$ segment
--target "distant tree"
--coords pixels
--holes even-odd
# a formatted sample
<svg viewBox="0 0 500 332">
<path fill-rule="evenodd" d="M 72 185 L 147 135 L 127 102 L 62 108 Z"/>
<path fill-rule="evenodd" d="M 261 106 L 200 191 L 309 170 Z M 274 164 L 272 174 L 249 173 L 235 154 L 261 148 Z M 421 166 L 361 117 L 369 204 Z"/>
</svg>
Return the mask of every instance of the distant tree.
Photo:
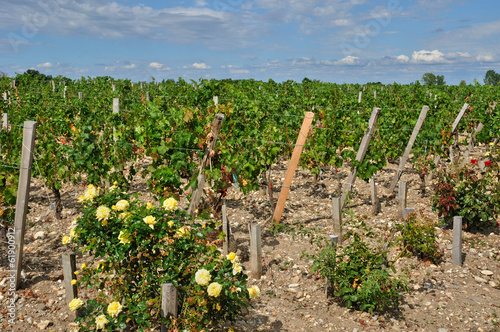
<svg viewBox="0 0 500 332">
<path fill-rule="evenodd" d="M 500 81 L 500 73 L 497 73 L 493 70 L 488 70 L 485 76 L 484 81 L 485 84 L 488 85 L 496 86 L 499 85 Z"/>
<path fill-rule="evenodd" d="M 444 79 L 444 75 L 437 75 L 436 78 L 436 85 L 445 85 L 446 83 Z"/>
<path fill-rule="evenodd" d="M 425 73 L 422 78 L 424 85 L 445 85 L 446 83 L 443 75 L 437 75 L 437 76 L 432 73 Z"/>
<path fill-rule="evenodd" d="M 465 80 L 461 80 L 460 84 L 459 85 L 460 87 L 464 87 L 467 86 L 466 81 Z"/>
<path fill-rule="evenodd" d="M 437 80 L 436 76 L 432 73 L 425 73 L 422 78 L 424 85 L 436 85 Z"/>
</svg>

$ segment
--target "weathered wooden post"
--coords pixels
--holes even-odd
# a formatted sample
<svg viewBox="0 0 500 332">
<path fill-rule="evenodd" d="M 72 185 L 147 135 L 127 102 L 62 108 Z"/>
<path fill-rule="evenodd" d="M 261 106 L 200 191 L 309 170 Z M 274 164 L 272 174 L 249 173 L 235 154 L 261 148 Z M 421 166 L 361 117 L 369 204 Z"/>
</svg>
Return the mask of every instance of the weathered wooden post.
<svg viewBox="0 0 500 332">
<path fill-rule="evenodd" d="M 231 235 L 230 225 L 227 218 L 227 212 L 226 203 L 224 199 L 222 207 L 222 229 L 224 234 L 223 247 L 223 251 L 222 251 L 224 255 L 228 255 L 229 254 L 230 242 L 230 233 Z"/>
<path fill-rule="evenodd" d="M 167 283 L 162 285 L 162 297 L 161 314 L 162 318 L 169 318 L 170 316 L 174 317 L 174 318 L 178 316 L 178 291 L 176 287 L 171 283 Z M 161 327 L 161 332 L 166 332 L 168 331 L 165 325 L 162 320 Z"/>
<path fill-rule="evenodd" d="M 334 232 L 337 237 L 338 235 L 338 241 L 340 245 L 342 242 L 343 237 L 342 230 L 342 215 L 341 202 L 341 198 L 339 197 L 333 197 L 332 200 L 332 206 L 333 226 Z"/>
<path fill-rule="evenodd" d="M 399 184 L 398 199 L 398 218 L 403 218 L 404 210 L 406 208 L 407 204 L 407 182 L 403 181 L 402 180 Z"/>
<path fill-rule="evenodd" d="M 16 244 L 15 245 L 15 253 L 16 289 L 19 289 L 22 268 L 22 264 L 26 218 L 28 207 L 31 177 L 31 170 L 33 159 L 33 151 L 35 146 L 36 130 L 37 123 L 33 121 L 24 121 L 23 139 L 21 157 L 21 163 L 18 188 L 16 205 L 15 220 L 15 228 L 14 226 Z"/>
<path fill-rule="evenodd" d="M 452 254 L 452 264 L 458 265 L 462 265 L 462 217 L 460 216 L 455 216 L 453 220 L 453 231 Z"/>
<path fill-rule="evenodd" d="M 261 224 L 253 223 L 248 226 L 250 226 L 250 255 L 251 273 L 252 277 L 256 279 L 260 279 L 262 272 L 262 258 L 261 235 Z"/>
<path fill-rule="evenodd" d="M 330 281 L 329 282 L 328 278 L 325 278 L 325 297 L 329 298 L 328 297 L 329 295 L 333 293 L 333 288 Z M 328 241 L 328 245 L 333 248 L 335 248 L 337 245 L 339 237 L 336 235 L 329 235 Z"/>
</svg>

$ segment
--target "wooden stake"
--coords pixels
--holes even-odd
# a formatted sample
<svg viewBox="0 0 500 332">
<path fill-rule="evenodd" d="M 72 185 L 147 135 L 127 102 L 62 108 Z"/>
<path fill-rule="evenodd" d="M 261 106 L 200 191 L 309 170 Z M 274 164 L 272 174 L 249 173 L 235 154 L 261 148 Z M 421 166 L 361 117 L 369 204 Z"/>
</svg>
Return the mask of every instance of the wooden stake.
<svg viewBox="0 0 500 332">
<path fill-rule="evenodd" d="M 453 222 L 453 231 L 452 254 L 452 264 L 458 265 L 462 265 L 462 217 L 460 216 L 455 216 Z"/>
<path fill-rule="evenodd" d="M 66 301 L 68 305 L 73 299 L 78 298 L 78 293 L 76 284 L 72 285 L 71 281 L 77 277 L 74 273 L 76 270 L 76 257 L 74 253 L 68 253 L 62 253 L 62 261 L 64 281 L 64 285 L 66 292 Z"/>
<path fill-rule="evenodd" d="M 381 110 L 380 108 L 374 108 L 371 115 L 368 128 L 364 136 L 357 154 L 356 159 L 358 162 L 362 163 L 365 156 L 367 152 L 371 138 L 375 129 Z M 352 187 L 356 179 L 357 167 L 353 167 L 346 184 L 346 187 L 342 194 L 341 209 L 343 209 L 347 195 L 352 191 Z"/>
<path fill-rule="evenodd" d="M 328 278 L 325 278 L 325 297 L 329 298 L 328 297 L 329 295 L 333 293 L 333 288 Z M 329 246 L 333 248 L 335 248 L 337 245 L 339 237 L 336 235 L 329 235 L 328 242 Z"/>
<path fill-rule="evenodd" d="M 205 176 L 204 171 L 207 163 L 210 157 L 210 153 L 214 150 L 216 141 L 218 136 L 224 119 L 224 115 L 218 112 L 215 116 L 211 129 L 211 137 L 208 144 L 204 157 L 200 165 L 200 169 L 197 178 L 197 188 L 192 192 L 191 200 L 188 211 L 188 214 L 193 215 L 198 208 L 200 199 L 202 194 L 205 182 Z"/>
<path fill-rule="evenodd" d="M 252 277 L 256 279 L 260 279 L 262 272 L 262 258 L 261 235 L 261 224 L 250 224 L 250 253 L 251 273 Z"/>
<path fill-rule="evenodd" d="M 375 181 L 374 177 L 370 178 L 371 199 L 372 207 L 372 211 L 373 215 L 377 215 L 379 213 L 380 209 L 380 204 L 377 193 L 377 189 Z"/>
<path fill-rule="evenodd" d="M 341 245 L 343 237 L 342 228 L 342 217 L 341 202 L 341 198 L 339 197 L 333 197 L 332 200 L 332 206 L 333 226 L 334 232 L 337 237 L 338 235 L 338 240 Z"/>
<path fill-rule="evenodd" d="M 398 218 L 403 218 L 404 210 L 406 208 L 407 200 L 407 182 L 403 181 L 402 180 L 399 184 L 398 199 L 398 208 L 399 206 L 398 214 Z"/>
<path fill-rule="evenodd" d="M 414 128 L 411 136 L 404 153 L 400 161 L 398 168 L 389 188 L 389 195 L 393 192 L 400 178 L 409 155 L 413 145 L 416 139 L 420 129 L 426 117 L 427 111 L 428 113 L 429 108 L 428 106 L 424 106 L 421 111 L 420 115 Z"/>
<path fill-rule="evenodd" d="M 226 203 L 224 199 L 222 207 L 222 228 L 225 235 L 224 234 L 223 248 L 223 252 L 222 250 L 223 255 L 227 255 L 229 254 L 230 242 L 230 233 L 231 233 L 230 229 L 230 225 L 227 219 L 227 212 Z"/>
<path fill-rule="evenodd" d="M 167 283 L 162 285 L 162 297 L 161 314 L 162 318 L 169 318 L 170 316 L 177 317 L 178 315 L 178 291 L 176 287 L 171 283 Z M 161 331 L 166 332 L 168 331 L 165 325 L 162 320 L 161 327 Z"/>
<path fill-rule="evenodd" d="M 83 98 L 83 92 L 78 92 L 78 99 L 82 100 Z"/>
<path fill-rule="evenodd" d="M 304 118 L 302 126 L 293 151 L 282 188 L 280 192 L 274 213 L 273 218 L 273 222 L 279 223 L 281 219 L 284 208 L 286 201 L 290 188 L 294 175 L 296 169 L 304 146 L 307 138 L 312 121 L 314 117 L 314 113 L 310 112 L 307 112 Z"/>
<path fill-rule="evenodd" d="M 22 268 L 22 264 L 24 241 L 26 218 L 28 207 L 30 187 L 31 177 L 31 170 L 33 158 L 33 151 L 35 146 L 36 130 L 37 123 L 33 121 L 25 121 L 24 124 L 22 149 L 21 158 L 21 164 L 16 204 L 15 223 L 15 228 L 14 226 L 16 244 L 15 245 L 15 252 L 16 290 L 19 289 Z"/>
<path fill-rule="evenodd" d="M 361 103 L 362 97 L 362 91 L 360 91 L 359 94 L 358 99 L 358 103 Z"/>
</svg>

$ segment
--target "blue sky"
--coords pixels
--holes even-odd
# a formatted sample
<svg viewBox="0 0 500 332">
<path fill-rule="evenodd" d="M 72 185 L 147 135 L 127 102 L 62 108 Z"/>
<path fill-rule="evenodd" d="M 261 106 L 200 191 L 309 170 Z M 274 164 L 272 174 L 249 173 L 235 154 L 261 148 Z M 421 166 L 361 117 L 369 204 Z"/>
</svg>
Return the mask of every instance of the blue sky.
<svg viewBox="0 0 500 332">
<path fill-rule="evenodd" d="M 327 82 L 348 83 L 384 82 L 411 83 L 427 72 L 444 75 L 447 84 L 458 84 L 462 79 L 471 84 L 475 78 L 482 84 L 487 69 L 500 71 L 500 2 L 496 0 L 471 1 L 467 0 L 263 0 L 191 0 L 187 1 L 129 0 L 108 1 L 104 0 L 0 0 L 0 71 L 11 76 L 32 68 L 49 75 L 62 75 L 72 78 L 106 76 L 143 81 L 154 79 L 245 78 L 301 81 L 305 77 Z"/>
</svg>

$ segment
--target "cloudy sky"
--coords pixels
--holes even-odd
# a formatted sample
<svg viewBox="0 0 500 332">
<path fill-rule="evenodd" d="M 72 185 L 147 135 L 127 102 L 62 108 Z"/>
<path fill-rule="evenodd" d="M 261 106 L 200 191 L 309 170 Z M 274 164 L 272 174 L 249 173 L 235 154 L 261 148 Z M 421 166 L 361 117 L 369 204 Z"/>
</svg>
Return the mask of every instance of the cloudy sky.
<svg viewBox="0 0 500 332">
<path fill-rule="evenodd" d="M 246 78 L 281 81 L 290 79 L 300 81 L 305 77 L 329 82 L 363 83 L 375 81 L 409 83 L 421 78 L 427 72 L 445 76 L 447 84 L 458 84 L 462 79 L 471 84 L 475 78 L 482 84 L 487 69 L 500 71 L 500 2 L 496 0 L 251 0 L 189 0 L 185 1 L 133 0 L 0 0 L 0 70 L 11 76 L 31 68 L 50 75 L 63 75 L 71 78 L 109 76 L 149 82 L 152 76 L 157 79 Z"/>
</svg>

